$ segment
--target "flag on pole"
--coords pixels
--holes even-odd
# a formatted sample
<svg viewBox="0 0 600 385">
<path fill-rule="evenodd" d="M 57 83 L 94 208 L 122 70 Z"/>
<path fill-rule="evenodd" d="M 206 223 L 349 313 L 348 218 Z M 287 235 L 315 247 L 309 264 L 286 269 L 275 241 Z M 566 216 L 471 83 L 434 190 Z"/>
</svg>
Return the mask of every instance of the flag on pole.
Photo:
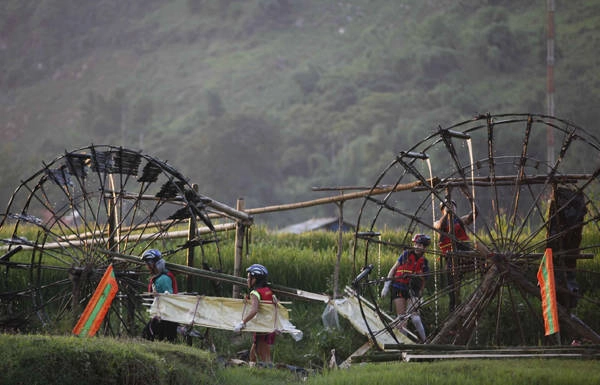
<svg viewBox="0 0 600 385">
<path fill-rule="evenodd" d="M 556 333 L 560 331 L 558 319 L 558 311 L 557 306 L 555 284 L 553 263 L 552 248 L 547 248 L 542 259 L 540 266 L 537 273 L 537 277 L 540 288 L 543 316 L 546 336 Z"/>
<path fill-rule="evenodd" d="M 72 331 L 74 335 L 91 337 L 95 335 L 104 319 L 118 290 L 118 285 L 114 273 L 112 263 L 107 269 L 100 281 L 91 299 L 88 303 L 83 313 Z"/>
</svg>

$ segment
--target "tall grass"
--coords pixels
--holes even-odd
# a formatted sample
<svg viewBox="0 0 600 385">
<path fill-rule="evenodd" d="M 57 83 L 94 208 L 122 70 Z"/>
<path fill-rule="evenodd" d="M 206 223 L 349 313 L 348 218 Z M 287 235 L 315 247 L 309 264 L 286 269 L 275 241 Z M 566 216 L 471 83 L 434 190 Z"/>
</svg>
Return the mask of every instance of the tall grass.
<svg viewBox="0 0 600 385">
<path fill-rule="evenodd" d="M 342 385 L 365 384 L 380 385 L 404 383 L 409 384 L 426 384 L 430 385 L 441 384 L 479 385 L 477 384 L 496 385 L 515 384 L 540 385 L 597 384 L 600 380 L 600 372 L 592 369 L 600 367 L 597 362 L 530 359 L 525 360 L 451 361 L 400 364 L 395 363 L 381 364 L 370 364 L 358 367 L 354 366 L 345 371 L 326 372 L 323 376 L 310 377 L 307 383 L 312 384 Z M 584 374 L 587 369 L 590 376 Z"/>
</svg>

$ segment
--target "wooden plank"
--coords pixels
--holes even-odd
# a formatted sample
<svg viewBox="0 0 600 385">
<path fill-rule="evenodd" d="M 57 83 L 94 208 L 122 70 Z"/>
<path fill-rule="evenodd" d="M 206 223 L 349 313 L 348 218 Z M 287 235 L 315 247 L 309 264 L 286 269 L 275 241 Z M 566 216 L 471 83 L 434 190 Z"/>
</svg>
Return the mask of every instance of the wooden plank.
<svg viewBox="0 0 600 385">
<path fill-rule="evenodd" d="M 352 359 L 355 358 L 362 356 L 366 353 L 371 349 L 373 345 L 371 341 L 368 341 L 360 347 L 354 352 L 341 364 L 340 363 L 340 368 L 349 368 L 352 362 Z"/>
<path fill-rule="evenodd" d="M 528 358 L 579 358 L 584 356 L 578 353 L 545 353 L 540 354 L 538 353 L 516 354 L 469 354 L 462 353 L 446 354 L 411 354 L 407 353 L 402 355 L 402 359 L 407 362 L 419 360 L 448 359 L 512 359 L 519 358 L 517 359 Z M 599 358 L 599 356 L 595 354 L 594 358 Z"/>
<path fill-rule="evenodd" d="M 472 347 L 448 345 L 386 345 L 386 350 L 381 352 L 376 352 L 373 354 L 355 358 L 354 362 L 385 362 L 402 360 L 403 361 L 435 360 L 448 359 L 494 359 L 517 358 L 577 358 L 600 359 L 600 345 L 586 345 L 574 346 L 570 345 L 562 346 L 538 346 L 505 348 L 481 347 Z"/>
</svg>

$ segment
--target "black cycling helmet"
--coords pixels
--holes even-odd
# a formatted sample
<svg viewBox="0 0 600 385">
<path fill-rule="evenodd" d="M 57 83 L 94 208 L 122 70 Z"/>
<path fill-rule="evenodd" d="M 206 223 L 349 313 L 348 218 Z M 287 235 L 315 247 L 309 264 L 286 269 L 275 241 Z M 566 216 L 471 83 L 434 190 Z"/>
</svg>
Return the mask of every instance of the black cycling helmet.
<svg viewBox="0 0 600 385">
<path fill-rule="evenodd" d="M 252 276 L 257 278 L 262 277 L 267 277 L 268 273 L 267 269 L 262 265 L 260 264 L 254 264 L 252 265 L 246 269 L 246 272 L 250 274 Z"/>
<path fill-rule="evenodd" d="M 421 244 L 425 246 L 428 246 L 431 242 L 431 237 L 425 234 L 415 234 L 412 239 L 412 242 Z"/>
<path fill-rule="evenodd" d="M 142 256 L 141 258 L 144 262 L 149 263 L 154 263 L 161 259 L 162 255 L 160 251 L 156 249 L 148 249 L 150 250 L 145 251 Z"/>
</svg>

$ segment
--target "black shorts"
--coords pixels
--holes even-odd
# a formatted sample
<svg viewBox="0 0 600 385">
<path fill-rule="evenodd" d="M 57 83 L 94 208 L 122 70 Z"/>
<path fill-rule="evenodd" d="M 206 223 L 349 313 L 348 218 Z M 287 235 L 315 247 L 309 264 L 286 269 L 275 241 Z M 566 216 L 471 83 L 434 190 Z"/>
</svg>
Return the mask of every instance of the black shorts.
<svg viewBox="0 0 600 385">
<path fill-rule="evenodd" d="M 179 324 L 171 321 L 161 320 L 157 317 L 153 317 L 146 325 L 142 333 L 142 337 L 152 341 L 157 340 L 161 341 L 166 340 L 171 342 L 175 342 L 177 338 L 177 328 Z"/>
<path fill-rule="evenodd" d="M 391 298 L 393 299 L 398 298 L 402 298 L 407 299 L 411 298 L 410 291 L 408 287 L 404 285 L 400 285 L 400 287 L 395 287 L 397 286 L 392 285 L 391 290 Z"/>
<path fill-rule="evenodd" d="M 446 265 L 447 269 L 451 269 L 453 266 L 453 262 L 458 268 L 467 265 L 471 260 L 468 258 L 463 257 L 465 256 L 451 255 L 445 254 L 444 256 L 446 260 Z M 473 249 L 472 244 L 467 241 L 462 242 L 456 242 L 456 249 L 458 252 L 465 251 L 472 251 Z"/>
</svg>

